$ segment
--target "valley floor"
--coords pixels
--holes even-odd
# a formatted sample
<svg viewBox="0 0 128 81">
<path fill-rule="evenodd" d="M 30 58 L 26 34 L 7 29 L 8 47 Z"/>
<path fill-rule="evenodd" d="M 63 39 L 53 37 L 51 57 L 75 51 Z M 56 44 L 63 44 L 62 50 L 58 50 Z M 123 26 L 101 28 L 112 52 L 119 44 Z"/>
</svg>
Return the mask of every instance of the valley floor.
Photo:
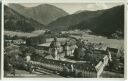
<svg viewBox="0 0 128 81">
<path fill-rule="evenodd" d="M 115 39 L 109 39 L 105 37 L 92 35 L 84 34 L 82 36 L 78 36 L 72 35 L 72 36 L 77 38 L 81 38 L 85 40 L 89 40 L 87 41 L 95 43 L 100 43 L 100 42 L 109 47 L 116 48 L 124 48 L 124 40 L 123 39 L 119 40 Z"/>
</svg>

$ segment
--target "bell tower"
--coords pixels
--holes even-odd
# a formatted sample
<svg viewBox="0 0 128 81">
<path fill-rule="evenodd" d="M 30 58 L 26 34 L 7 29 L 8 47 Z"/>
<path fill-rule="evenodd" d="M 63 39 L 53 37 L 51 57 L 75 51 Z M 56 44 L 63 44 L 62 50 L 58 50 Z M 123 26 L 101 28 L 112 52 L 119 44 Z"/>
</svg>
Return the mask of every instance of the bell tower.
<svg viewBox="0 0 128 81">
<path fill-rule="evenodd" d="M 50 53 L 53 57 L 55 60 L 59 60 L 59 56 L 58 52 L 59 54 L 60 43 L 58 42 L 56 36 L 52 42 L 51 41 L 50 48 Z"/>
<path fill-rule="evenodd" d="M 69 53 L 70 49 L 69 51 L 69 45 L 67 41 L 66 42 L 64 46 L 65 56 L 66 57 L 70 56 L 70 51 Z"/>
</svg>

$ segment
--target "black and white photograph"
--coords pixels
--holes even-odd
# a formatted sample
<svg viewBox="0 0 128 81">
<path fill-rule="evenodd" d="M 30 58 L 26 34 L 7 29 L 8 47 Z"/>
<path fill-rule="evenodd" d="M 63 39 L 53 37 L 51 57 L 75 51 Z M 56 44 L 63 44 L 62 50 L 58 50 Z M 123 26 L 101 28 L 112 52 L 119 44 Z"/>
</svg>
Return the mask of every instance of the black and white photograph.
<svg viewBox="0 0 128 81">
<path fill-rule="evenodd" d="M 124 78 L 125 63 L 124 40 L 125 35 L 124 34 L 125 25 L 124 18 L 124 13 L 125 7 L 123 3 L 5 3 L 4 6 L 4 65 L 4 77 L 7 78 Z"/>
</svg>

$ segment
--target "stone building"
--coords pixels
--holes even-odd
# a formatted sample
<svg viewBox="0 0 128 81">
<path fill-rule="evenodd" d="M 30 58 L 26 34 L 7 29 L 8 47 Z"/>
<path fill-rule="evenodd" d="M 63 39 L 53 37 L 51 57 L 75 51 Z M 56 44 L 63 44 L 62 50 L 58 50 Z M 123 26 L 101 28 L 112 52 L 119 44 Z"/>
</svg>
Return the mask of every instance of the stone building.
<svg viewBox="0 0 128 81">
<path fill-rule="evenodd" d="M 61 44 L 59 43 L 56 37 L 55 37 L 53 41 L 52 41 L 50 45 L 49 52 L 53 57 L 55 60 L 59 60 L 59 54 L 62 50 Z"/>
<path fill-rule="evenodd" d="M 107 51 L 109 55 L 112 55 L 112 57 L 118 57 L 119 55 L 119 49 L 115 48 L 113 48 L 107 47 L 106 51 Z"/>
<path fill-rule="evenodd" d="M 93 50 L 93 53 L 87 52 L 86 53 L 87 49 L 86 51 L 83 47 L 80 47 L 76 48 L 74 52 L 74 56 L 75 60 L 84 61 L 91 63 L 93 66 L 92 68 L 95 68 L 94 72 L 92 69 L 91 71 L 90 69 L 89 74 L 91 73 L 93 75 L 94 73 L 95 77 L 100 77 L 101 76 L 103 71 L 104 71 L 104 69 L 108 64 L 109 61 L 111 61 L 111 57 L 110 59 L 111 55 L 106 52 L 108 51 L 100 50 Z M 84 74 L 85 72 L 84 76 L 89 77 L 89 76 L 92 77 L 90 76 L 92 75 L 88 75 L 88 71 L 90 68 L 88 70 L 84 70 L 83 68 L 83 70 L 81 69 L 77 70 L 79 74 L 80 73 L 82 76 L 84 71 Z M 87 68 L 89 67 L 84 67 Z M 81 67 L 82 69 L 82 66 Z"/>
<path fill-rule="evenodd" d="M 5 44 L 9 45 L 12 44 L 17 45 L 21 45 L 22 44 L 23 45 L 24 44 L 25 46 L 26 42 L 26 41 L 22 39 L 18 39 L 14 40 L 5 40 Z"/>
<path fill-rule="evenodd" d="M 76 47 L 76 45 L 72 45 L 68 42 L 67 41 L 64 45 L 64 49 L 63 47 L 64 50 L 63 50 L 65 54 L 65 57 L 70 57 L 75 56 L 73 54 Z"/>
<path fill-rule="evenodd" d="M 64 61 L 49 59 L 42 59 L 42 61 L 40 62 L 33 62 L 31 61 L 32 64 L 38 66 L 42 67 L 40 66 L 42 66 L 46 68 L 54 71 L 58 71 L 59 73 L 63 73 L 63 72 L 65 73 L 66 71 L 66 76 L 70 76 L 78 78 L 82 77 L 80 78 L 97 78 L 101 76 L 104 68 L 104 66 L 102 62 L 98 62 L 100 63 L 97 65 L 95 65 L 89 62 L 85 62 L 83 63 L 81 62 L 75 63 Z M 64 68 L 66 67 L 67 69 Z"/>
</svg>

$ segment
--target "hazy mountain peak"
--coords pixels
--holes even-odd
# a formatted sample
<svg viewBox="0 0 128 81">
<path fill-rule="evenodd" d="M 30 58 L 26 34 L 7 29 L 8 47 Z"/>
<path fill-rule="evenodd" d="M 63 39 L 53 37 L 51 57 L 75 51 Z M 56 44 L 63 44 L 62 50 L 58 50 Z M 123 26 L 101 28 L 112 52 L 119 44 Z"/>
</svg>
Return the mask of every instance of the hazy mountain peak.
<svg viewBox="0 0 128 81">
<path fill-rule="evenodd" d="M 25 16 L 26 17 L 32 18 L 33 19 L 41 23 L 46 25 L 50 23 L 60 17 L 62 17 L 68 15 L 68 13 L 61 9 L 57 7 L 50 4 L 41 4 L 37 6 L 31 7 L 23 7 L 19 4 L 13 4 L 9 5 L 9 7 L 20 13 L 20 14 Z"/>
<path fill-rule="evenodd" d="M 89 12 L 89 10 L 79 10 L 77 11 L 73 14 L 77 14 L 83 12 Z"/>
</svg>

